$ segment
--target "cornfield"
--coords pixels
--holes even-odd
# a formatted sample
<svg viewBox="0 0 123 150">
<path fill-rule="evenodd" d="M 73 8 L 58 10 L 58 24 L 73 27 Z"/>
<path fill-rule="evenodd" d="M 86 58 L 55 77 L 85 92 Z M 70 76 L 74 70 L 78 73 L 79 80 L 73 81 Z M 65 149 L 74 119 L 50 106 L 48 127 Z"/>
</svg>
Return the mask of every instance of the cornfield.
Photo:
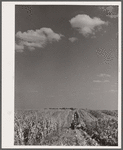
<svg viewBox="0 0 123 150">
<path fill-rule="evenodd" d="M 72 118 L 73 115 L 75 111 L 74 109 L 42 109 L 44 110 L 36 111 L 30 111 L 32 110 L 24 111 L 16 111 L 15 113 L 14 128 L 14 144 L 17 145 L 37 145 L 58 146 L 117 146 L 118 144 L 118 129 L 117 112 L 112 112 L 114 113 L 103 111 L 93 111 L 81 109 L 77 110 L 79 117 L 79 122 L 77 126 L 73 129 L 71 128 Z"/>
</svg>

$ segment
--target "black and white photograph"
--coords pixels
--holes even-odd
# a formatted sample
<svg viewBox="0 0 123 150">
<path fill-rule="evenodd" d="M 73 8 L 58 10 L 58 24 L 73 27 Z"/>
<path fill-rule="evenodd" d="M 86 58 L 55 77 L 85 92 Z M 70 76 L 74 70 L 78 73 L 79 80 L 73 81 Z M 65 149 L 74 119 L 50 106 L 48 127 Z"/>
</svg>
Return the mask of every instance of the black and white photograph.
<svg viewBox="0 0 123 150">
<path fill-rule="evenodd" d="M 110 2 L 36 2 L 38 3 L 30 2 L 13 2 L 14 12 L 12 30 L 12 48 L 8 45 L 2 47 L 5 52 L 2 52 L 3 58 L 7 63 L 3 61 L 3 65 L 8 66 L 9 69 L 4 68 L 3 73 L 5 73 L 11 78 L 3 77 L 3 88 L 3 114 L 5 114 L 3 118 L 3 126 L 6 124 L 10 116 L 12 122 L 8 128 L 2 127 L 3 132 L 12 129 L 12 139 L 11 137 L 13 147 L 26 148 L 36 147 L 41 148 L 65 147 L 70 148 L 116 148 L 121 146 L 121 62 L 121 3 L 114 1 Z M 3 135 L 3 146 L 7 147 L 5 139 L 6 135 Z M 11 88 L 12 92 L 5 94 L 7 89 Z M 11 58 L 6 57 L 5 54 L 9 52 Z M 6 81 L 10 79 L 11 81 L 8 87 Z M 8 4 L 6 8 L 4 6 L 7 2 L 3 4 L 4 9 L 9 8 Z"/>
</svg>

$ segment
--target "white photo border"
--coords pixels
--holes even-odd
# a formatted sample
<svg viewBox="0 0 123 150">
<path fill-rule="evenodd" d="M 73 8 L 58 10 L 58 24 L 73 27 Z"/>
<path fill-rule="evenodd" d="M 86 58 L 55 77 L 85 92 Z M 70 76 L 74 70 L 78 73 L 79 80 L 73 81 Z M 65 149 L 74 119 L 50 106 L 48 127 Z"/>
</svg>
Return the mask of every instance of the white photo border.
<svg viewBox="0 0 123 150">
<path fill-rule="evenodd" d="M 2 135 L 2 148 L 14 148 L 18 149 L 35 148 L 35 149 L 50 148 L 59 149 L 57 148 L 67 149 L 65 148 L 79 149 L 83 148 L 84 149 L 92 149 L 90 148 L 97 149 L 112 149 L 121 148 L 121 93 L 121 64 L 121 13 L 121 2 L 117 1 L 98 1 L 92 2 L 94 1 L 87 1 L 89 2 L 82 1 L 78 1 L 74 2 L 66 1 L 60 2 L 62 1 L 54 2 L 55 1 L 37 2 L 38 1 L 33 2 L 29 1 L 30 2 L 20 2 L 18 1 L 14 2 L 9 1 L 11 2 L 6 1 L 8 2 L 2 2 L 2 106 L 2 129 L 1 127 Z M 118 146 L 98 146 L 100 147 L 94 146 L 43 146 L 15 146 L 14 143 L 14 99 L 15 71 L 15 5 L 91 5 L 89 6 L 98 5 L 115 5 L 119 7 L 118 22 L 118 51 Z"/>
</svg>

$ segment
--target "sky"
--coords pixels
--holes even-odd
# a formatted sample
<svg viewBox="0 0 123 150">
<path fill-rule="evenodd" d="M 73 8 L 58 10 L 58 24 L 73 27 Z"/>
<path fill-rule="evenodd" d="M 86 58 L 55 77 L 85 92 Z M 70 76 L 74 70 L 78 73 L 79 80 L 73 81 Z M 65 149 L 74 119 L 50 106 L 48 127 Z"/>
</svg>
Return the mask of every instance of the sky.
<svg viewBox="0 0 123 150">
<path fill-rule="evenodd" d="M 72 108 L 103 109 L 118 109 L 118 95 L 117 91 L 118 73 L 118 6 L 91 6 L 81 5 L 77 6 L 73 5 L 26 5 L 16 5 L 15 10 L 15 109 L 30 109 L 39 110 L 42 108 Z"/>
</svg>

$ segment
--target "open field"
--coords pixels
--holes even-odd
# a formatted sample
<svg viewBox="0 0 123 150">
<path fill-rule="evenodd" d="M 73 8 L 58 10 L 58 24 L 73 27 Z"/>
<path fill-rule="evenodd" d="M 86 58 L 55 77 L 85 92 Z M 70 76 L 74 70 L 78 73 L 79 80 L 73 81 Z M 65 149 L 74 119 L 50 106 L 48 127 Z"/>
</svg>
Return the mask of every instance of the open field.
<svg viewBox="0 0 123 150">
<path fill-rule="evenodd" d="M 50 109 L 43 109 L 39 111 L 28 110 L 26 111 L 16 111 L 15 114 L 15 121 L 14 132 L 15 136 L 14 143 L 16 145 L 37 145 L 58 146 L 117 146 L 118 144 L 118 112 L 114 110 L 115 111 L 99 110 L 77 109 L 69 108 L 65 108 L 57 109 L 54 108 Z M 75 118 L 75 111 L 78 115 L 78 119 L 76 121 Z"/>
</svg>

